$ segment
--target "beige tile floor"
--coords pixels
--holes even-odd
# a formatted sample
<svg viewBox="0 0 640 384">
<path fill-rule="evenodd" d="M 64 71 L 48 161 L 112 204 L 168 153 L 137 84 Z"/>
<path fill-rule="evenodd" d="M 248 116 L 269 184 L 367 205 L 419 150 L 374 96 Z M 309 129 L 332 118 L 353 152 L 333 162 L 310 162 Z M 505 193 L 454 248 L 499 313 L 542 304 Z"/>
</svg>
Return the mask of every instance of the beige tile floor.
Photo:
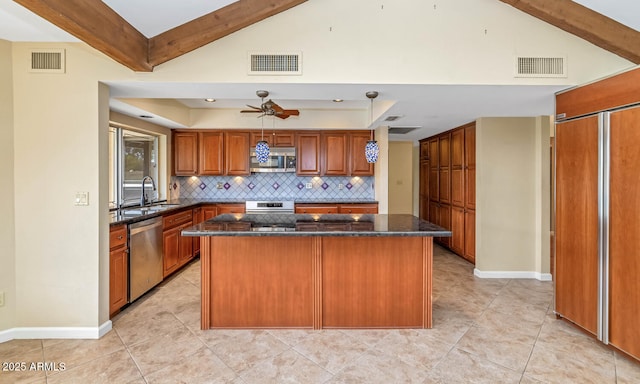
<svg viewBox="0 0 640 384">
<path fill-rule="evenodd" d="M 16 340 L 0 344 L 0 361 L 64 362 L 66 370 L 57 372 L 31 371 L 18 373 L 0 372 L 0 383 L 363 383 L 640 383 L 640 364 L 628 360 L 556 318 L 551 312 L 552 283 L 532 280 L 500 280 L 475 278 L 470 264 L 437 246 L 434 255 L 434 328 L 429 330 L 336 330 L 200 331 L 199 326 L 199 261 L 194 262 L 114 318 L 112 331 L 99 340 Z"/>
</svg>

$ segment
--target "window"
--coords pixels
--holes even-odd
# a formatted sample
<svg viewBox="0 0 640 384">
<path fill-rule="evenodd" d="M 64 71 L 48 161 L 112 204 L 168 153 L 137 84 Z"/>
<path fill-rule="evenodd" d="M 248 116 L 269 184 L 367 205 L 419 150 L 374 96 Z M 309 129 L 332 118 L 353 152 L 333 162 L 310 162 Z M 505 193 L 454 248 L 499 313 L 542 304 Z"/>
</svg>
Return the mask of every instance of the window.
<svg viewBox="0 0 640 384">
<path fill-rule="evenodd" d="M 158 180 L 158 136 L 113 126 L 110 126 L 110 190 L 109 203 L 110 209 L 120 207 L 140 204 L 142 180 L 145 176 L 151 176 L 156 184 Z M 152 182 L 146 181 L 144 189 L 148 200 L 157 199 L 159 195 L 153 189 Z"/>
</svg>

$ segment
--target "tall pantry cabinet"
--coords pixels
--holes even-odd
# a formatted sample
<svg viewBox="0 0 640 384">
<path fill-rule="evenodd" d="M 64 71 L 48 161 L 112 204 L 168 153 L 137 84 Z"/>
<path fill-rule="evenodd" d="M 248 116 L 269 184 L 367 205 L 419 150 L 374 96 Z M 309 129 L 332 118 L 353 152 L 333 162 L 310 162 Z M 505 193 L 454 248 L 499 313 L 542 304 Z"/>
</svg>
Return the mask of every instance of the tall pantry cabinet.
<svg viewBox="0 0 640 384">
<path fill-rule="evenodd" d="M 471 123 L 420 141 L 420 217 L 452 231 L 452 238 L 436 238 L 437 242 L 475 264 L 475 123 Z"/>
<path fill-rule="evenodd" d="M 557 315 L 572 322 L 598 338 L 631 356 L 640 359 L 640 243 L 640 150 L 640 70 L 635 70 L 556 94 L 556 197 L 555 220 L 556 235 L 555 310 Z"/>
</svg>

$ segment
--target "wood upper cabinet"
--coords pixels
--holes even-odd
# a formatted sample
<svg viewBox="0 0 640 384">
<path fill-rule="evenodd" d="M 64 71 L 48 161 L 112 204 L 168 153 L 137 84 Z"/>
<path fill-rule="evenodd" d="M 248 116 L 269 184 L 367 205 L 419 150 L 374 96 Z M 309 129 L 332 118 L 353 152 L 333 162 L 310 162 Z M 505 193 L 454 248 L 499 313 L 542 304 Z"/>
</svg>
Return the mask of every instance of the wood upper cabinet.
<svg viewBox="0 0 640 384">
<path fill-rule="evenodd" d="M 198 174 L 198 132 L 174 132 L 173 137 L 174 174 L 178 176 L 192 176 Z"/>
<path fill-rule="evenodd" d="M 476 130 L 475 123 L 473 123 L 468 125 L 464 128 L 465 132 L 464 139 L 464 165 L 467 167 L 476 167 Z"/>
<path fill-rule="evenodd" d="M 348 143 L 349 138 L 346 132 L 321 132 L 321 160 L 322 162 L 321 175 L 347 175 L 349 170 L 348 161 L 349 150 Z"/>
<path fill-rule="evenodd" d="M 243 176 L 250 175 L 250 165 L 249 161 L 250 153 L 250 136 L 249 132 L 242 132 L 226 131 L 224 134 L 225 141 L 224 145 L 225 151 L 225 174 L 230 175 Z"/>
<path fill-rule="evenodd" d="M 437 138 L 433 138 L 428 141 L 429 151 L 430 166 L 433 168 L 437 168 L 439 167 L 439 163 L 438 138 L 436 137 Z"/>
<path fill-rule="evenodd" d="M 313 175 L 317 176 L 321 174 L 320 153 L 320 132 L 298 132 L 296 135 L 297 165 L 296 175 Z"/>
<path fill-rule="evenodd" d="M 109 283 L 109 312 L 111 316 L 118 312 L 128 301 L 128 259 L 129 251 L 127 245 L 127 229 L 126 225 L 119 225 L 110 227 L 110 236 Z"/>
<path fill-rule="evenodd" d="M 199 175 L 220 175 L 224 174 L 224 135 L 222 131 L 214 131 L 210 132 L 199 132 Z"/>
<path fill-rule="evenodd" d="M 271 147 L 291 147 L 295 146 L 295 133 L 292 131 L 265 131 L 263 136 L 262 131 L 251 131 L 250 134 L 251 147 L 255 147 L 258 141 L 265 140 Z"/>
<path fill-rule="evenodd" d="M 374 176 L 374 164 L 367 162 L 365 155 L 365 147 L 368 141 L 371 140 L 370 132 L 366 131 L 349 132 L 349 160 L 350 164 L 349 169 L 349 174 L 352 176 Z"/>
<path fill-rule="evenodd" d="M 420 141 L 419 148 L 419 152 L 420 160 L 429 160 L 429 142 L 425 140 L 426 141 Z"/>
</svg>

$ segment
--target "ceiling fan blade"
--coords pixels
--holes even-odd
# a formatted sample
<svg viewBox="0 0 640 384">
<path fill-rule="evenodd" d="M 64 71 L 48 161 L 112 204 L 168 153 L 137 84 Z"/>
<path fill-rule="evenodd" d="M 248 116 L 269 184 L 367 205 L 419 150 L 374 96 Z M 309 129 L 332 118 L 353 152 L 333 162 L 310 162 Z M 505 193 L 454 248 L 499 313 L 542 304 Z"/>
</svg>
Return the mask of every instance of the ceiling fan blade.
<svg viewBox="0 0 640 384">
<path fill-rule="evenodd" d="M 263 111 L 259 110 L 242 110 L 239 112 L 244 113 L 263 113 Z"/>
<path fill-rule="evenodd" d="M 262 111 L 263 109 L 260 107 L 258 107 L 250 105 L 247 104 L 246 106 L 256 110 L 258 111 Z"/>
<path fill-rule="evenodd" d="M 299 110 L 287 109 L 286 109 L 281 112 L 283 113 L 291 116 L 299 116 L 300 113 Z"/>
</svg>

